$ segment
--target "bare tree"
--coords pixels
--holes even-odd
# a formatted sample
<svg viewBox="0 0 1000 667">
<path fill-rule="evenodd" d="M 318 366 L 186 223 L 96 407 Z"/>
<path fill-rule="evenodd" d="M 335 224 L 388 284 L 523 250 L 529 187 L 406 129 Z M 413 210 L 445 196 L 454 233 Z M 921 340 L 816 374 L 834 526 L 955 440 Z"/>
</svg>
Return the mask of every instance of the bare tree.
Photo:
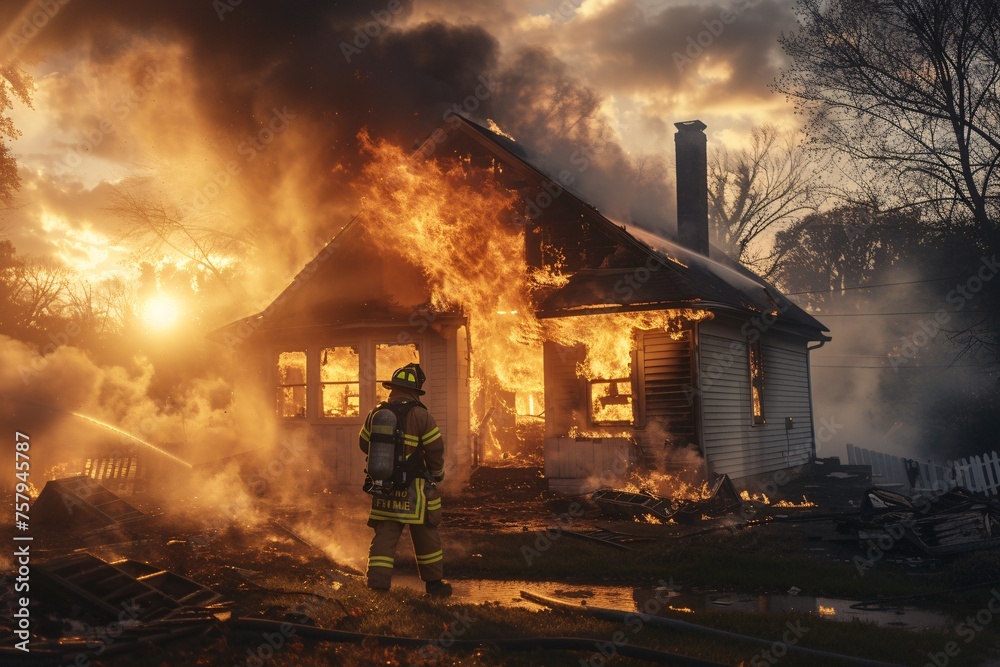
<svg viewBox="0 0 1000 667">
<path fill-rule="evenodd" d="M 12 119 L 6 114 L 12 107 L 14 97 L 30 107 L 31 103 L 32 79 L 15 64 L 0 65 L 0 202 L 10 205 L 13 196 L 20 186 L 16 162 L 5 139 L 14 139 L 21 134 L 14 126 Z"/>
<path fill-rule="evenodd" d="M 53 263 L 17 255 L 14 247 L 7 239 L 0 243 L 0 329 L 12 335 L 21 336 L 32 330 L 42 330 L 49 323 L 60 315 L 67 284 L 67 269 Z"/>
<path fill-rule="evenodd" d="M 66 316 L 73 321 L 78 322 L 83 330 L 98 339 L 124 335 L 128 330 L 131 321 L 135 318 L 136 298 L 137 291 L 134 283 L 116 275 L 94 282 L 81 279 L 71 289 L 67 290 L 66 305 Z"/>
<path fill-rule="evenodd" d="M 1000 248 L 998 183 L 1000 160 L 1000 57 L 1000 5 L 994 0 L 798 0 L 802 29 L 780 40 L 791 62 L 775 88 L 791 97 L 809 117 L 808 129 L 815 141 L 848 156 L 883 193 L 897 196 L 899 206 L 934 207 L 944 225 L 970 221 L 987 247 Z"/>
<path fill-rule="evenodd" d="M 714 242 L 735 259 L 766 277 L 773 273 L 780 258 L 779 248 L 765 242 L 766 236 L 792 225 L 817 209 L 826 196 L 820 180 L 820 166 L 816 157 L 805 150 L 793 132 L 781 131 L 773 125 L 766 124 L 752 129 L 749 146 L 739 149 L 716 147 L 709 156 L 709 213 Z"/>
<path fill-rule="evenodd" d="M 169 204 L 164 197 L 146 192 L 143 181 L 135 180 L 117 187 L 110 210 L 123 221 L 117 241 L 130 243 L 139 250 L 140 256 L 157 256 L 166 248 L 203 269 L 228 289 L 232 272 L 225 267 L 229 259 L 243 257 L 252 246 L 252 239 L 240 230 L 230 230 L 216 220 L 203 224 L 187 218 L 180 209 Z"/>
</svg>

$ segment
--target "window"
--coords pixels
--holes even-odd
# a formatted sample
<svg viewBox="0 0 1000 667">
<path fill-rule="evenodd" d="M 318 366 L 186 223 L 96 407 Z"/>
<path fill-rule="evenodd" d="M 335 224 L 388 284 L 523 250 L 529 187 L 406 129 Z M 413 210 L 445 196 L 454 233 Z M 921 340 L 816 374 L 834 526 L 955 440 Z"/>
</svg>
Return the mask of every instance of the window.
<svg viewBox="0 0 1000 667">
<path fill-rule="evenodd" d="M 589 382 L 589 396 L 591 408 L 591 422 L 596 425 L 628 425 L 633 423 L 632 394 L 632 385 L 630 379 L 617 379 L 613 380 L 593 380 Z"/>
<path fill-rule="evenodd" d="M 376 395 L 376 403 L 386 400 L 390 390 L 383 387 L 381 382 L 390 379 L 393 371 L 410 363 L 420 363 L 419 350 L 417 344 L 397 344 L 385 343 L 375 345 Z"/>
<path fill-rule="evenodd" d="M 320 353 L 320 398 L 323 417 L 354 417 L 360 415 L 360 360 L 357 346 L 336 346 L 322 349 Z"/>
<path fill-rule="evenodd" d="M 306 384 L 306 377 L 307 359 L 305 351 L 288 351 L 279 353 L 277 361 L 278 378 L 277 383 L 277 413 L 279 417 L 296 418 L 305 418 L 307 409 Z"/>
<path fill-rule="evenodd" d="M 765 419 L 763 403 L 763 386 L 764 386 L 761 350 L 759 341 L 755 341 L 748 344 L 749 354 L 749 366 L 750 384 L 753 425 L 761 425 L 765 424 Z"/>
</svg>

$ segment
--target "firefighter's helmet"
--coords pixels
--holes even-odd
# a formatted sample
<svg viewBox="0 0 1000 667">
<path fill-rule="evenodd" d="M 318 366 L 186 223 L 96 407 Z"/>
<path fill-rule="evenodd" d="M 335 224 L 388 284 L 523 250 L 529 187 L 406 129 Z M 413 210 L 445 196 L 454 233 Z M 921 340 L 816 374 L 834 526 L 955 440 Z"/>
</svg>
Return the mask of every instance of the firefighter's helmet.
<svg viewBox="0 0 1000 667">
<path fill-rule="evenodd" d="M 426 379 L 426 377 L 419 364 L 411 363 L 394 371 L 391 380 L 382 382 L 383 387 L 390 389 L 396 387 L 413 391 L 420 395 L 425 393 L 421 388 Z"/>
</svg>

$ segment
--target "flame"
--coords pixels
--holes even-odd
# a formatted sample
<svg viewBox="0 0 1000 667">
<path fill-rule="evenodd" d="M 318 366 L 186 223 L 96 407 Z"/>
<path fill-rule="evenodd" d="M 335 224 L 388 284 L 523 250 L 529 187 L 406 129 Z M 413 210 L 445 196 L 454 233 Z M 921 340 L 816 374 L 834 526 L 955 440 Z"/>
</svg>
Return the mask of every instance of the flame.
<svg viewBox="0 0 1000 667">
<path fill-rule="evenodd" d="M 516 214 L 519 196 L 500 185 L 494 175 L 499 165 L 476 167 L 469 160 L 445 158 L 435 160 L 412 158 L 386 141 L 373 141 L 364 130 L 358 137 L 368 161 L 364 169 L 363 216 L 372 223 L 371 241 L 390 253 L 400 253 L 421 270 L 429 286 L 428 305 L 432 313 L 460 313 L 468 317 L 471 354 L 470 392 L 484 414 L 475 415 L 472 425 L 499 449 L 497 418 L 485 420 L 488 408 L 504 409 L 510 414 L 538 416 L 544 413 L 543 341 L 571 347 L 583 344 L 587 354 L 575 369 L 579 378 L 589 382 L 591 415 L 582 415 L 570 435 L 595 433 L 595 437 L 609 437 L 610 432 L 585 430 L 597 425 L 630 426 L 634 421 L 632 399 L 632 355 L 639 330 L 660 330 L 680 339 L 691 323 L 713 317 L 708 311 L 693 309 L 586 315 L 540 320 L 535 317 L 534 291 L 564 285 L 568 279 L 558 249 L 548 249 L 546 266 L 530 268 L 525 257 L 525 228 Z"/>
<path fill-rule="evenodd" d="M 827 607 L 819 604 L 818 610 L 820 615 L 825 615 L 832 616 L 836 615 L 836 611 L 835 611 L 834 607 Z"/>
<path fill-rule="evenodd" d="M 415 260 L 430 285 L 430 307 L 437 313 L 459 311 L 469 317 L 473 365 L 472 392 L 477 393 L 486 377 L 508 392 L 542 394 L 542 327 L 535 316 L 528 287 L 528 272 L 524 257 L 524 227 L 512 222 L 513 207 L 518 197 L 500 186 L 486 169 L 477 170 L 459 161 L 412 161 L 402 150 L 384 141 L 373 142 L 364 131 L 359 138 L 370 159 L 364 171 L 371 189 L 364 195 L 365 215 L 376 223 L 373 227 L 390 232 L 375 239 L 389 249 L 406 248 L 406 256 Z"/>
<path fill-rule="evenodd" d="M 686 607 L 676 607 L 672 605 L 668 605 L 668 609 L 672 611 L 686 613 L 694 613 L 693 609 Z"/>
<path fill-rule="evenodd" d="M 767 505 L 772 504 L 766 494 L 762 493 L 758 494 L 752 494 L 747 490 L 743 490 L 740 494 L 741 499 L 747 502 L 755 502 Z"/>
<path fill-rule="evenodd" d="M 681 476 L 688 471 L 683 471 L 677 475 L 658 471 L 651 471 L 646 473 L 634 473 L 631 479 L 622 489 L 627 492 L 634 493 L 646 492 L 676 500 L 688 500 L 697 501 L 706 499 L 710 497 L 710 489 L 707 481 L 692 483 L 684 480 Z"/>
<path fill-rule="evenodd" d="M 801 503 L 795 503 L 790 501 L 784 500 L 772 503 L 766 494 L 762 493 L 758 494 L 751 494 L 749 491 L 745 490 L 740 493 L 740 498 L 747 502 L 754 502 L 771 506 L 775 508 L 806 508 L 817 507 L 818 505 L 810 501 L 803 495 Z"/>
<path fill-rule="evenodd" d="M 586 379 L 611 379 L 629 377 L 631 372 L 631 353 L 635 348 L 636 340 L 633 332 L 640 330 L 661 330 L 680 340 L 688 323 L 710 319 L 714 316 L 710 311 L 691 309 L 673 309 L 661 311 L 601 314 L 560 318 L 547 321 L 546 332 L 553 341 L 569 347 L 583 342 L 587 347 L 586 359 L 578 365 L 577 371 L 579 376 Z"/>
<path fill-rule="evenodd" d="M 773 504 L 773 507 L 780 508 L 806 508 L 817 507 L 818 505 L 810 501 L 803 495 L 801 503 L 796 503 L 789 501 L 783 500 Z"/>
</svg>

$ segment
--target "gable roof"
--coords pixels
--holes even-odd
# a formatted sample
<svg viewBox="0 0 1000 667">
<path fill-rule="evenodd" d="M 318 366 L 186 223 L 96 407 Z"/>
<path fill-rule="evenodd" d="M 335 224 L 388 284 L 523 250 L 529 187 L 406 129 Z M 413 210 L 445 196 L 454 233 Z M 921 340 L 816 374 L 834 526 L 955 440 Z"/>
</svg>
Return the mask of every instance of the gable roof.
<svg viewBox="0 0 1000 667">
<path fill-rule="evenodd" d="M 459 114 L 452 114 L 459 121 L 458 128 L 519 176 L 538 183 L 557 183 L 582 220 L 630 252 L 645 259 L 636 266 L 577 270 L 565 285 L 541 294 L 537 316 L 543 318 L 626 311 L 683 308 L 709 309 L 736 313 L 776 315 L 778 323 L 811 340 L 829 340 L 825 326 L 781 294 L 777 288 L 727 256 L 715 246 L 710 247 L 711 257 L 706 257 L 657 233 L 632 224 L 613 222 L 571 189 L 552 176 L 555 170 L 546 159 L 509 138 L 496 133 Z M 298 289 L 317 273 L 317 265 L 322 265 L 320 273 L 336 270 L 326 258 L 343 253 L 354 237 L 363 232 L 364 217 L 355 216 L 296 276 L 292 283 L 264 310 L 210 332 L 209 338 L 220 341 L 238 329 L 254 331 L 288 327 L 287 323 L 278 324 L 292 314 L 306 312 Z M 340 325 L 371 320 L 359 313 L 326 313 L 327 322 L 301 322 L 300 326 Z M 414 152 L 413 156 L 432 155 L 438 142 L 433 134 Z M 392 319 L 405 318 L 408 309 L 390 308 Z M 378 303 L 366 299 L 355 305 L 363 309 L 377 307 Z"/>
<path fill-rule="evenodd" d="M 572 275 L 566 285 L 547 294 L 539 305 L 539 317 L 551 317 L 626 310 L 678 308 L 708 308 L 772 315 L 813 340 L 828 340 L 825 326 L 786 297 L 773 285 L 730 258 L 715 246 L 711 247 L 711 257 L 704 256 L 657 233 L 635 225 L 613 222 L 554 176 L 555 168 L 547 165 L 545 159 L 507 137 L 498 134 L 459 114 L 453 114 L 460 122 L 466 133 L 508 165 L 526 176 L 559 184 L 566 195 L 575 201 L 587 223 L 594 225 L 626 247 L 649 259 L 660 269 L 637 274 L 637 267 L 582 270 Z M 634 284 L 641 281 L 641 289 L 625 289 L 629 276 Z"/>
</svg>

